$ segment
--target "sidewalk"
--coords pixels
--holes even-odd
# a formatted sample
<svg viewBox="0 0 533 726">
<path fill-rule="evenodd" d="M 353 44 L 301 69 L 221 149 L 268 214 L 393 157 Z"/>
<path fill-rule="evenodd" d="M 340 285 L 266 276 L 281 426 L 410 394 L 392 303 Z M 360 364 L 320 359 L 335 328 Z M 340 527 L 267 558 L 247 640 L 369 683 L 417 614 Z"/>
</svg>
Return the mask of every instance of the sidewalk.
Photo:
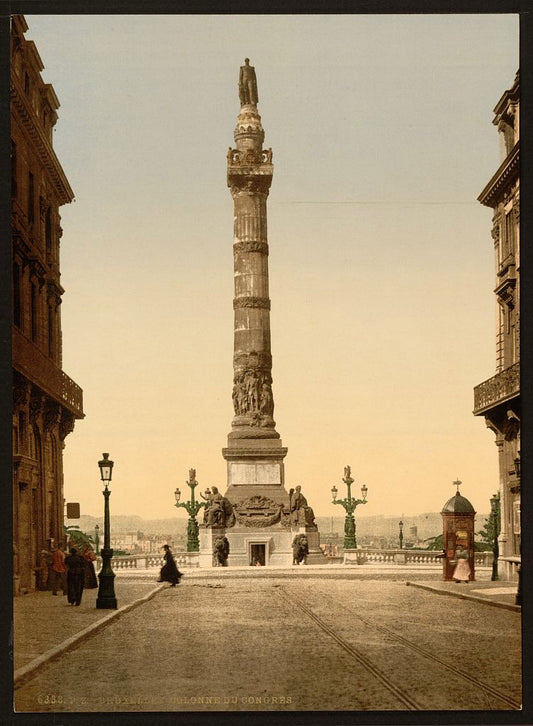
<svg viewBox="0 0 533 726">
<path fill-rule="evenodd" d="M 84 590 L 82 601 L 79 607 L 69 605 L 66 597 L 60 593 L 54 597 L 51 591 L 39 591 L 14 598 L 13 610 L 14 624 L 14 661 L 15 679 L 27 675 L 28 667 L 45 656 L 47 660 L 57 654 L 58 647 L 65 643 L 68 648 L 86 630 L 101 627 L 109 619 L 120 616 L 126 609 L 130 609 L 142 599 L 164 587 L 156 583 L 158 571 L 154 570 L 145 574 L 144 578 L 131 578 L 127 575 L 119 576 L 115 578 L 115 591 L 118 606 L 117 610 L 96 609 L 97 588 Z"/>
<path fill-rule="evenodd" d="M 95 609 L 98 589 L 85 590 L 80 607 L 69 606 L 66 597 L 59 594 L 54 597 L 50 591 L 38 591 L 14 598 L 14 658 L 15 680 L 17 684 L 21 682 L 44 663 L 72 647 L 78 642 L 130 609 L 150 598 L 168 585 L 157 583 L 158 569 L 116 573 L 115 588 L 118 610 Z M 362 566 L 309 566 L 296 567 L 234 568 L 207 568 L 186 570 L 184 576 L 188 580 L 235 578 L 263 579 L 294 578 L 348 579 L 361 580 L 369 579 L 400 580 L 411 586 L 427 590 L 439 595 L 453 596 L 519 612 L 521 607 L 515 605 L 516 583 L 504 581 L 490 582 L 490 569 L 476 571 L 477 580 L 468 584 L 443 581 L 441 567 Z"/>
<path fill-rule="evenodd" d="M 482 602 L 489 605 L 520 612 L 522 607 L 516 604 L 517 583 L 506 581 L 494 581 L 478 580 L 467 583 L 451 581 L 415 582 L 407 580 L 408 585 L 435 592 L 437 594 L 450 596 L 468 600 Z"/>
</svg>

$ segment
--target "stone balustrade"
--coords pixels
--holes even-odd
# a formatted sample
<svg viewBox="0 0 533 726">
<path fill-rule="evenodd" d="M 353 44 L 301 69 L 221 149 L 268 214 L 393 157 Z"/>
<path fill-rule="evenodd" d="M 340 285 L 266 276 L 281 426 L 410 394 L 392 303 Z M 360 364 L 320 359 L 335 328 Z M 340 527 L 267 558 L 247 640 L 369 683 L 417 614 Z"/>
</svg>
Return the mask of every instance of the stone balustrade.
<svg viewBox="0 0 533 726">
<path fill-rule="evenodd" d="M 111 561 L 111 566 L 114 571 L 139 570 L 161 568 L 163 564 L 163 559 L 162 555 L 156 554 L 142 554 L 138 555 L 128 555 L 113 557 Z M 193 568 L 199 566 L 199 552 L 178 552 L 173 554 L 175 560 L 178 568 Z M 102 558 L 98 556 L 96 562 L 96 569 L 99 570 L 102 565 Z"/>
<path fill-rule="evenodd" d="M 377 564 L 438 565 L 442 564 L 442 558 L 438 556 L 441 552 L 436 550 L 395 549 L 374 549 L 366 549 L 344 550 L 344 564 Z M 474 556 L 475 566 L 482 567 L 488 567 L 492 565 L 493 553 L 489 551 L 485 552 L 476 552 Z"/>
<path fill-rule="evenodd" d="M 344 557 L 333 558 L 339 563 L 361 565 L 365 564 L 402 565 L 442 565 L 442 558 L 438 557 L 439 551 L 407 549 L 376 549 L 367 549 L 345 550 Z M 161 567 L 163 563 L 163 556 L 156 554 L 143 554 L 141 555 L 130 555 L 113 557 L 111 561 L 112 569 L 118 571 L 155 569 Z M 173 554 L 178 568 L 199 568 L 199 552 L 178 552 Z M 475 567 L 491 567 L 493 558 L 493 552 L 475 552 Z M 97 557 L 97 571 L 101 568 L 102 562 L 101 557 Z"/>
</svg>

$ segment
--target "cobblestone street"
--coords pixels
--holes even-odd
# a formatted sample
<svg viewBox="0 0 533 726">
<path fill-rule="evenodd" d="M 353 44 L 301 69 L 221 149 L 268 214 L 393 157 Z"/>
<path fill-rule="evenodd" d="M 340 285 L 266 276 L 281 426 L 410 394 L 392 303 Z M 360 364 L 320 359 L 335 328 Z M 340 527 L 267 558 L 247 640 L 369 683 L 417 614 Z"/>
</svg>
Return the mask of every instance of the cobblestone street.
<svg viewBox="0 0 533 726">
<path fill-rule="evenodd" d="M 243 577 L 228 572 L 186 578 L 178 588 L 164 587 L 147 601 L 123 615 L 46 665 L 15 689 L 16 711 L 147 711 L 468 710 L 516 710 L 521 703 L 520 613 L 406 586 L 406 578 L 314 576 L 308 571 L 305 577 Z M 152 581 L 128 585 L 149 592 L 156 584 Z M 494 653 L 505 653 L 505 657 L 494 659 Z M 72 612 L 65 606 L 65 618 Z"/>
</svg>

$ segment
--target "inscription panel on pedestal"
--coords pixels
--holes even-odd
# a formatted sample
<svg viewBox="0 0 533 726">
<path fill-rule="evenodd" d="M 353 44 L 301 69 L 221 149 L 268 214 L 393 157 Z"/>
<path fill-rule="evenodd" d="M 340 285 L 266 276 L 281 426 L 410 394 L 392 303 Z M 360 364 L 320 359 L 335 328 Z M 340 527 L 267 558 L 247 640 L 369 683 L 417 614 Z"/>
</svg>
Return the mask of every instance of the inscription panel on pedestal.
<svg viewBox="0 0 533 726">
<path fill-rule="evenodd" d="M 230 482 L 233 485 L 281 485 L 281 467 L 279 463 L 244 463 L 230 462 L 229 466 Z"/>
</svg>

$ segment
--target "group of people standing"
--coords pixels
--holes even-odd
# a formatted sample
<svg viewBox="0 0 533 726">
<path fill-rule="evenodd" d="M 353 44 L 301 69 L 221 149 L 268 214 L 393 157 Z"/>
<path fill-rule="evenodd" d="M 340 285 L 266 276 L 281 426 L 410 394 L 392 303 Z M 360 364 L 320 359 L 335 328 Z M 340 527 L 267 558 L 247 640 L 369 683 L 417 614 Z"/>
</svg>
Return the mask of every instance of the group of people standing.
<svg viewBox="0 0 533 726">
<path fill-rule="evenodd" d="M 39 576 L 39 587 L 43 590 L 52 589 L 52 595 L 57 596 L 60 589 L 70 605 L 80 606 L 84 588 L 90 589 L 98 587 L 94 564 L 97 556 L 87 542 L 81 548 L 71 547 L 68 555 L 62 542 L 60 545 L 52 547 L 52 551 L 46 550 L 41 551 L 40 565 L 37 569 Z"/>
</svg>

